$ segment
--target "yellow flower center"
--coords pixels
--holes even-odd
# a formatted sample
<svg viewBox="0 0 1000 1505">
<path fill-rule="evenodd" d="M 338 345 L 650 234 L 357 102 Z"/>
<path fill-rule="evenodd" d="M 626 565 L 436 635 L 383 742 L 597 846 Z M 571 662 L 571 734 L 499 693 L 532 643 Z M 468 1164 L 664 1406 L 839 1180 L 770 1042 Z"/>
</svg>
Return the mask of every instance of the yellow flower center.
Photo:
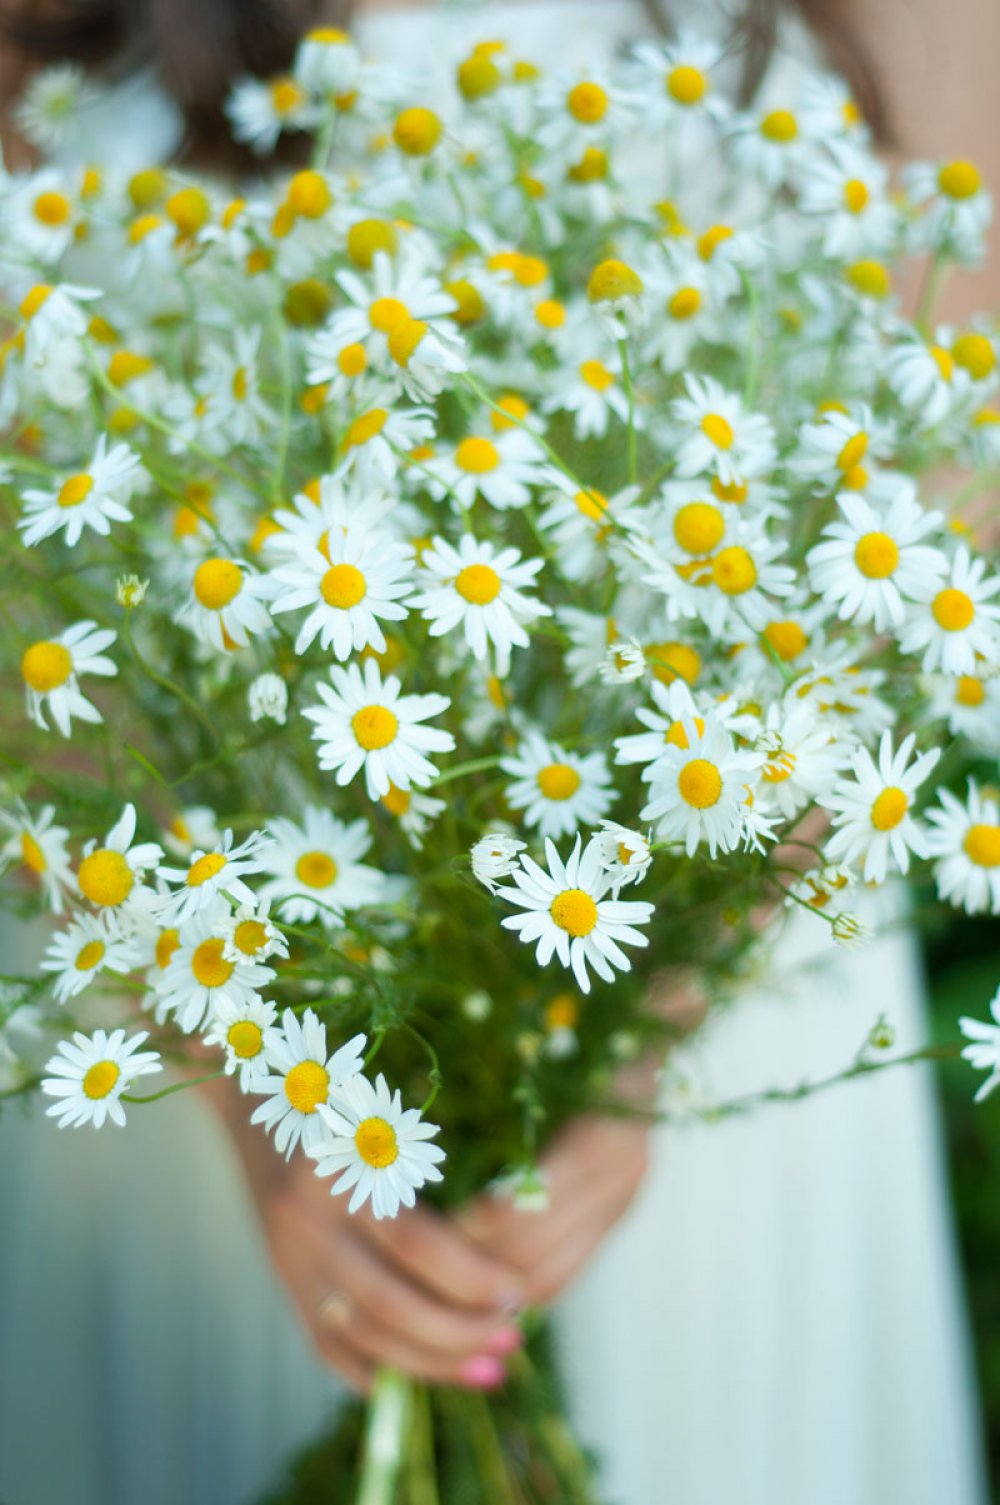
<svg viewBox="0 0 1000 1505">
<path fill-rule="evenodd" d="M 761 134 L 768 140 L 776 143 L 785 144 L 795 140 L 798 135 L 798 124 L 794 114 L 787 110 L 780 109 L 771 112 L 765 116 L 760 125 Z"/>
<path fill-rule="evenodd" d="M 796 765 L 796 757 L 789 751 L 784 749 L 774 755 L 772 759 L 766 763 L 762 771 L 763 781 L 774 784 L 787 781 L 793 775 Z"/>
<path fill-rule="evenodd" d="M 709 413 L 704 416 L 701 422 L 701 430 L 714 446 L 723 450 L 728 450 L 733 444 L 735 435 L 732 426 L 725 417 L 716 413 Z"/>
<path fill-rule="evenodd" d="M 581 779 L 578 771 L 563 763 L 553 763 L 541 769 L 537 775 L 537 784 L 543 796 L 551 801 L 563 801 L 572 797 L 580 787 Z"/>
<path fill-rule="evenodd" d="M 502 76 L 499 69 L 488 55 L 476 52 L 461 62 L 457 69 L 457 80 L 459 89 L 466 100 L 473 101 L 486 97 L 495 92 L 502 82 Z"/>
<path fill-rule="evenodd" d="M 732 596 L 740 595 L 748 591 L 757 583 L 757 571 L 753 559 L 747 550 L 740 546 L 732 546 L 721 551 L 712 561 L 712 574 L 714 582 L 723 593 Z"/>
<path fill-rule="evenodd" d="M 239 594 L 243 584 L 243 576 L 240 567 L 230 560 L 215 556 L 199 565 L 195 573 L 193 584 L 194 594 L 201 605 L 210 610 L 222 610 Z"/>
<path fill-rule="evenodd" d="M 501 591 L 501 580 L 495 570 L 488 565 L 476 563 L 465 567 L 455 579 L 455 588 L 464 599 L 472 604 L 483 606 L 493 601 Z"/>
<path fill-rule="evenodd" d="M 565 324 L 566 314 L 564 305 L 557 300 L 547 299 L 537 303 L 534 313 L 535 319 L 542 328 L 552 330 L 560 328 Z"/>
<path fill-rule="evenodd" d="M 303 170 L 293 176 L 288 188 L 287 201 L 296 214 L 309 219 L 319 219 L 332 205 L 332 195 L 326 180 L 320 173 L 313 170 Z"/>
<path fill-rule="evenodd" d="M 962 631 L 972 623 L 975 615 L 974 603 L 966 593 L 956 588 L 945 588 L 936 595 L 932 603 L 932 613 L 937 624 L 945 631 Z"/>
<path fill-rule="evenodd" d="M 154 366 L 153 359 L 128 350 L 123 349 L 114 352 L 108 364 L 107 375 L 113 385 L 124 386 L 138 377 L 149 372 Z"/>
<path fill-rule="evenodd" d="M 94 1100 L 106 1098 L 113 1090 L 120 1078 L 120 1067 L 112 1060 L 103 1060 L 90 1067 L 83 1078 L 83 1091 L 87 1098 Z"/>
<path fill-rule="evenodd" d="M 992 373 L 996 365 L 996 356 L 992 343 L 984 336 L 970 331 L 961 335 L 954 341 L 951 353 L 955 363 L 965 370 L 976 380 L 983 380 Z"/>
<path fill-rule="evenodd" d="M 248 375 L 245 367 L 241 366 L 234 372 L 231 385 L 232 394 L 235 400 L 241 403 L 246 400 L 248 393 Z"/>
<path fill-rule="evenodd" d="M 381 1117 L 374 1116 L 361 1121 L 355 1132 L 355 1144 L 360 1157 L 373 1168 L 384 1169 L 394 1163 L 399 1153 L 397 1138 L 393 1127 Z"/>
<path fill-rule="evenodd" d="M 200 188 L 190 187 L 178 191 L 169 198 L 164 206 L 167 214 L 181 236 L 192 237 L 205 225 L 211 215 L 211 205 L 207 196 Z"/>
<path fill-rule="evenodd" d="M 529 416 L 530 410 L 528 403 L 519 395 L 515 393 L 506 393 L 500 397 L 497 406 L 502 412 L 493 411 L 491 418 L 492 425 L 495 432 L 502 432 L 508 430 L 524 420 Z"/>
<path fill-rule="evenodd" d="M 567 107 L 570 113 L 578 122 L 586 124 L 596 124 L 604 118 L 608 110 L 610 101 L 605 90 L 597 83 L 584 81 L 574 86 L 567 95 Z"/>
<path fill-rule="evenodd" d="M 401 321 L 410 317 L 409 311 L 404 303 L 394 297 L 383 297 L 373 301 L 368 308 L 369 322 L 374 329 L 387 334 Z"/>
<path fill-rule="evenodd" d="M 155 213 L 147 213 L 136 218 L 129 227 L 128 234 L 129 243 L 133 245 L 139 245 L 163 223 L 162 217 Z"/>
<path fill-rule="evenodd" d="M 174 927 L 163 931 L 158 938 L 155 947 L 155 959 L 160 970 L 165 970 L 169 964 L 180 943 L 178 930 Z"/>
<path fill-rule="evenodd" d="M 976 707 L 983 703 L 986 693 L 984 684 L 981 680 L 973 676 L 963 675 L 957 681 L 955 696 L 957 703 L 966 707 Z"/>
<path fill-rule="evenodd" d="M 22 676 L 26 684 L 35 692 L 41 694 L 49 693 L 64 684 L 73 672 L 73 663 L 71 654 L 61 643 L 43 641 L 31 645 L 24 653 L 21 664 Z"/>
<path fill-rule="evenodd" d="M 95 939 L 85 944 L 78 953 L 75 962 L 76 969 L 82 971 L 89 971 L 97 967 L 105 954 L 106 948 L 103 942 Z"/>
<path fill-rule="evenodd" d="M 134 207 L 138 210 L 148 209 L 162 201 L 167 191 L 168 183 L 166 174 L 159 168 L 147 168 L 139 171 L 132 176 L 127 185 L 127 191 Z"/>
<path fill-rule="evenodd" d="M 592 359 L 580 363 L 579 372 L 583 382 L 598 392 L 605 392 L 614 383 L 614 376 L 600 360 Z"/>
<path fill-rule="evenodd" d="M 360 708 L 352 718 L 352 728 L 357 742 L 365 751 L 382 749 L 390 744 L 396 737 L 399 725 L 397 717 L 387 708 L 377 705 Z"/>
<path fill-rule="evenodd" d="M 877 830 L 882 832 L 892 830 L 900 824 L 906 815 L 909 807 L 909 801 L 904 791 L 895 785 L 885 788 L 878 796 L 871 807 L 871 824 Z"/>
<path fill-rule="evenodd" d="M 242 1059 L 251 1059 L 260 1054 L 263 1046 L 263 1034 L 259 1025 L 249 1020 L 240 1020 L 233 1024 L 227 1032 L 226 1041 L 236 1056 Z"/>
<path fill-rule="evenodd" d="M 844 186 L 844 201 L 848 210 L 855 215 L 860 214 L 865 208 L 869 201 L 869 191 L 866 184 L 861 179 L 851 179 Z"/>
<path fill-rule="evenodd" d="M 389 416 L 385 409 L 375 408 L 355 420 L 348 430 L 344 442 L 345 448 L 362 446 L 381 433 Z"/>
<path fill-rule="evenodd" d="M 348 377 L 353 378 L 363 373 L 367 367 L 367 356 L 363 345 L 359 343 L 353 343 L 343 348 L 339 353 L 337 359 L 338 366 L 342 374 Z"/>
<path fill-rule="evenodd" d="M 545 1009 L 545 1023 L 548 1030 L 562 1030 L 575 1028 L 579 1018 L 579 1004 L 572 994 L 558 994 L 550 1000 Z"/>
<path fill-rule="evenodd" d="M 77 876 L 77 881 L 81 892 L 91 903 L 103 907 L 116 907 L 124 902 L 132 891 L 135 875 L 121 852 L 106 848 L 99 848 L 82 860 Z"/>
<path fill-rule="evenodd" d="M 235 946 L 245 955 L 255 955 L 263 949 L 267 942 L 267 930 L 261 922 L 253 920 L 244 920 L 235 927 L 233 938 Z"/>
<path fill-rule="evenodd" d="M 349 34 L 341 29 L 330 27 L 320 27 L 308 31 L 305 35 L 304 41 L 324 45 L 347 45 L 350 40 Z"/>
<path fill-rule="evenodd" d="M 286 1096 L 290 1104 L 299 1112 L 307 1115 L 315 1112 L 318 1105 L 326 1100 L 329 1094 L 330 1082 L 328 1073 L 322 1064 L 313 1060 L 307 1060 L 294 1065 L 285 1077 L 284 1088 Z"/>
<path fill-rule="evenodd" d="M 598 912 L 596 903 L 589 893 L 578 888 L 563 890 L 554 898 L 550 906 L 550 914 L 555 924 L 575 938 L 588 935 L 595 927 L 598 921 Z"/>
<path fill-rule="evenodd" d="M 791 662 L 802 653 L 808 644 L 808 637 L 800 625 L 792 620 L 769 623 L 764 629 L 763 636 L 777 655 L 785 662 Z"/>
<path fill-rule="evenodd" d="M 849 439 L 841 449 L 836 462 L 839 469 L 843 472 L 849 472 L 863 460 L 868 450 L 869 440 L 866 432 L 860 431 Z"/>
<path fill-rule="evenodd" d="M 442 134 L 442 124 L 435 112 L 423 107 L 413 107 L 402 111 L 396 120 L 393 131 L 393 138 L 398 148 L 405 154 L 411 156 L 427 156 L 437 144 Z"/>
<path fill-rule="evenodd" d="M 723 787 L 722 777 L 716 765 L 708 759 L 696 758 L 685 764 L 680 771 L 678 778 L 678 791 L 682 799 L 689 805 L 697 809 L 705 809 L 713 807 L 719 800 Z"/>
<path fill-rule="evenodd" d="M 567 176 L 570 181 L 577 183 L 587 183 L 603 181 L 608 175 L 608 154 L 603 148 L 592 145 L 586 148 L 581 157 L 568 171 Z"/>
<path fill-rule="evenodd" d="M 388 792 L 382 797 L 381 802 L 386 809 L 394 816 L 401 817 L 408 812 L 411 802 L 411 791 L 399 789 L 396 785 L 391 783 Z"/>
<path fill-rule="evenodd" d="M 897 568 L 900 559 L 899 548 L 893 539 L 885 533 L 876 531 L 865 534 L 858 541 L 855 548 L 855 562 L 859 571 L 867 578 L 879 580 L 891 576 Z"/>
<path fill-rule="evenodd" d="M 644 285 L 638 274 L 624 262 L 616 259 L 607 259 L 594 268 L 588 282 L 588 297 L 591 302 L 617 301 L 625 297 L 637 297 L 642 293 Z"/>
<path fill-rule="evenodd" d="M 397 365 L 406 368 L 428 331 L 428 326 L 426 322 L 409 318 L 405 318 L 394 325 L 388 334 L 388 349 L 391 357 Z"/>
<path fill-rule="evenodd" d="M 669 299 L 668 310 L 672 318 L 683 322 L 693 317 L 700 310 L 702 303 L 702 297 L 700 292 L 697 288 L 688 286 L 680 289 Z"/>
<path fill-rule="evenodd" d="M 1000 865 L 1000 825 L 979 823 L 971 826 L 967 833 L 963 844 L 966 854 L 975 865 L 986 868 L 994 868 Z"/>
<path fill-rule="evenodd" d="M 42 223 L 50 227 L 56 227 L 63 224 L 69 219 L 71 212 L 71 205 L 69 199 L 63 194 L 49 190 L 37 196 L 34 202 L 34 209 L 35 217 Z"/>
<path fill-rule="evenodd" d="M 338 870 L 336 862 L 326 853 L 318 850 L 313 850 L 302 855 L 297 861 L 295 870 L 297 879 L 309 888 L 324 889 L 330 886 L 336 879 Z"/>
<path fill-rule="evenodd" d="M 678 720 L 671 723 L 664 735 L 665 744 L 675 746 L 683 750 L 688 750 L 690 745 L 688 735 L 682 722 Z M 692 720 L 699 735 L 703 734 L 705 726 L 703 718 L 695 716 Z"/>
<path fill-rule="evenodd" d="M 188 887 L 199 887 L 214 877 L 225 868 L 227 861 L 226 857 L 220 853 L 208 853 L 199 858 L 190 865 L 185 881 Z"/>
<path fill-rule="evenodd" d="M 336 609 L 349 610 L 360 602 L 367 594 L 367 584 L 364 574 L 354 565 L 343 563 L 333 566 L 324 573 L 320 587 L 322 597 L 327 604 Z"/>
<path fill-rule="evenodd" d="M 37 874 L 44 873 L 47 869 L 48 865 L 41 847 L 35 838 L 28 832 L 21 832 L 21 845 L 22 861 L 30 870 Z"/>
<path fill-rule="evenodd" d="M 457 447 L 455 454 L 455 461 L 459 469 L 469 474 L 487 474 L 497 469 L 500 464 L 500 454 L 496 447 L 490 440 L 476 437 L 469 437 L 462 440 Z"/>
<path fill-rule="evenodd" d="M 23 299 L 20 305 L 20 314 L 26 321 L 30 321 L 46 302 L 51 294 L 53 286 L 46 284 L 36 284 Z"/>
<path fill-rule="evenodd" d="M 276 114 L 280 117 L 286 117 L 304 102 L 304 92 L 294 80 L 286 77 L 282 77 L 271 82 L 269 87 L 272 104 Z"/>
<path fill-rule="evenodd" d="M 397 248 L 397 238 L 394 226 L 389 222 L 373 218 L 358 221 L 347 233 L 346 249 L 349 259 L 362 270 L 370 270 L 376 254 L 382 252 L 393 257 Z"/>
<path fill-rule="evenodd" d="M 57 503 L 59 507 L 66 509 L 80 505 L 92 491 L 94 483 L 92 478 L 88 473 L 84 472 L 70 476 L 61 486 L 57 499 Z"/>
<path fill-rule="evenodd" d="M 724 483 L 717 477 L 712 480 L 711 488 L 713 495 L 721 502 L 736 505 L 740 505 L 745 502 L 748 494 L 748 484 L 744 482 Z"/>
<path fill-rule="evenodd" d="M 942 167 L 938 175 L 938 182 L 941 192 L 952 199 L 963 200 L 972 197 L 979 191 L 981 184 L 980 174 L 974 164 L 967 160 L 956 160 Z"/>
<path fill-rule="evenodd" d="M 722 224 L 711 227 L 700 236 L 697 243 L 698 254 L 702 260 L 707 262 L 711 260 L 718 246 L 733 236 L 734 232 L 731 227 Z"/>
<path fill-rule="evenodd" d="M 846 269 L 845 276 L 852 287 L 863 295 L 882 300 L 889 294 L 891 287 L 890 275 L 883 264 L 874 260 L 864 259 L 854 263 Z"/>
<path fill-rule="evenodd" d="M 697 68 L 690 65 L 678 65 L 671 69 L 666 78 L 666 90 L 670 97 L 677 103 L 684 106 L 690 106 L 700 102 L 708 90 L 709 82 L 705 74 Z"/>
<path fill-rule="evenodd" d="M 210 989 L 221 987 L 228 981 L 234 970 L 234 964 L 223 957 L 224 941 L 218 938 L 211 938 L 202 942 L 195 948 L 191 960 L 191 970 L 196 980 L 200 985 Z"/>
<path fill-rule="evenodd" d="M 678 512 L 674 520 L 674 534 L 680 548 L 693 555 L 704 555 L 709 553 L 721 542 L 725 529 L 724 519 L 718 508 L 709 503 L 695 502 L 683 506 Z"/>
<path fill-rule="evenodd" d="M 678 642 L 665 642 L 651 645 L 646 650 L 646 657 L 656 678 L 665 684 L 669 684 L 680 678 L 690 685 L 694 684 L 700 672 L 702 662 L 701 657 L 695 649 L 686 644 Z"/>
<path fill-rule="evenodd" d="M 929 352 L 937 367 L 941 378 L 946 382 L 951 382 L 954 373 L 955 361 L 952 353 L 941 346 L 935 344 L 929 346 Z"/>
</svg>

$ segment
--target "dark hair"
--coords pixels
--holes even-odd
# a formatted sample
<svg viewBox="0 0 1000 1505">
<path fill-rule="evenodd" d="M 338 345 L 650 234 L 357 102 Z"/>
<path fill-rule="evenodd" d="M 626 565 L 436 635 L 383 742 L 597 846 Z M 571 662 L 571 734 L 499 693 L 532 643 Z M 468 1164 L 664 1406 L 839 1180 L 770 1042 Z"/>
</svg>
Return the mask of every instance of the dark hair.
<svg viewBox="0 0 1000 1505">
<path fill-rule="evenodd" d="M 0 0 L 0 34 L 30 62 L 70 58 L 124 70 L 142 61 L 154 61 L 164 83 L 183 109 L 188 128 L 183 151 L 218 158 L 228 140 L 221 109 L 232 81 L 245 73 L 268 76 L 289 66 L 300 33 L 314 23 L 322 5 L 325 21 L 349 22 L 353 0 L 336 0 L 333 18 L 323 0 L 84 0 Z M 748 103 L 757 92 L 775 49 L 781 12 L 796 11 L 820 39 L 831 61 L 849 79 L 863 113 L 881 139 L 889 136 L 883 106 L 867 55 L 839 17 L 840 0 L 748 0 L 729 38 L 730 49 L 742 56 L 741 103 Z M 661 28 L 669 32 L 669 0 L 643 0 L 648 13 Z"/>
</svg>

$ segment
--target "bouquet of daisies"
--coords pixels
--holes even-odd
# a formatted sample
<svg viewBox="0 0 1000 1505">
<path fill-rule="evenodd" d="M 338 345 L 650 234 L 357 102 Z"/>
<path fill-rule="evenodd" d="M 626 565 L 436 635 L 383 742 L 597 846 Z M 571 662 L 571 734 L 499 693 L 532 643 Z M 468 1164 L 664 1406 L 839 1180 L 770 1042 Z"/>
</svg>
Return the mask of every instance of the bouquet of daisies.
<svg viewBox="0 0 1000 1505">
<path fill-rule="evenodd" d="M 54 167 L 1 176 L 0 467 L 9 668 L 0 843 L 8 904 L 54 916 L 40 972 L 8 971 L 0 998 L 0 1094 L 42 1093 L 64 1126 L 115 1124 L 207 1071 L 230 1074 L 278 1153 L 310 1155 L 335 1192 L 388 1217 L 423 1191 L 450 1206 L 482 1189 L 537 1200 L 539 1148 L 574 1113 L 616 1105 L 615 1072 L 665 1036 L 646 994 L 657 970 L 685 965 L 718 997 L 755 941 L 761 907 L 805 909 L 840 944 L 864 940 L 869 887 L 932 875 L 940 900 L 970 912 L 1000 912 L 1000 573 L 975 541 L 983 502 L 1000 477 L 999 338 L 991 321 L 937 328 L 934 295 L 949 267 L 981 255 L 991 207 L 972 162 L 917 164 L 892 193 L 855 105 L 837 80 L 804 72 L 799 96 L 749 114 L 726 105 L 712 45 L 691 36 L 586 77 L 549 73 L 489 42 L 459 61 L 449 99 L 363 59 L 342 32 L 308 34 L 289 77 L 241 82 L 230 101 L 234 135 L 261 155 L 261 172 L 239 193 L 175 165 Z M 519 1390 L 475 1417 L 520 1460 L 517 1499 L 588 1499 L 590 1487 L 543 1377 L 525 1370 Z M 431 1440 L 459 1403 L 388 1380 L 374 1404 L 399 1438 L 420 1433 L 397 1488 L 415 1501 L 437 1467 L 450 1500 L 476 1462 Z M 57 141 L 80 83 L 64 73 L 32 84 L 21 117 L 40 145 Z M 1000 999 L 991 1024 L 963 1020 L 972 1062 L 1000 1081 Z M 364 1504 L 394 1498 L 402 1446 L 368 1456 Z M 917 322 L 902 317 L 894 290 L 908 255 L 927 267 Z M 297 171 L 265 162 L 282 133 L 304 148 Z"/>
</svg>

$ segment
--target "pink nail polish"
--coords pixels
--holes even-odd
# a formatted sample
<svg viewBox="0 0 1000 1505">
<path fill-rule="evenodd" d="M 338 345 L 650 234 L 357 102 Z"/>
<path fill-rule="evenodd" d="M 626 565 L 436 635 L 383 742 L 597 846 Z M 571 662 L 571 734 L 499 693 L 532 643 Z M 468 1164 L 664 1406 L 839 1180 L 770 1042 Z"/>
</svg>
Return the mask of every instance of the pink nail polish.
<svg viewBox="0 0 1000 1505">
<path fill-rule="evenodd" d="M 494 1389 L 502 1383 L 505 1377 L 505 1369 L 499 1359 L 488 1354 L 482 1354 L 474 1357 L 463 1364 L 459 1372 L 461 1382 L 469 1388 L 482 1389 Z"/>
<path fill-rule="evenodd" d="M 490 1337 L 486 1345 L 486 1352 L 497 1357 L 503 1357 L 514 1352 L 522 1346 L 524 1339 L 522 1332 L 517 1327 L 505 1327 L 500 1329 Z"/>
</svg>

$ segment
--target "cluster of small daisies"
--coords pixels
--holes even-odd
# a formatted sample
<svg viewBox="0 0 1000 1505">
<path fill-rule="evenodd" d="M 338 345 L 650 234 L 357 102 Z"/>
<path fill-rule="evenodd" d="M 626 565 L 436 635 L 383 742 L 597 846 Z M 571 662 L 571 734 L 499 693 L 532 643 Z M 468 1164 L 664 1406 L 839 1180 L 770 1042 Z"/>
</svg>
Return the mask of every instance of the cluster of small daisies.
<svg viewBox="0 0 1000 1505">
<path fill-rule="evenodd" d="M 1000 577 L 974 526 L 1000 470 L 1000 329 L 987 317 L 956 328 L 903 317 L 894 289 L 907 254 L 930 258 L 929 283 L 982 253 L 992 207 L 972 162 L 919 163 L 890 186 L 856 106 L 838 80 L 803 72 L 797 97 L 744 112 L 727 103 L 714 44 L 691 34 L 589 75 L 547 72 L 491 41 L 456 59 L 453 97 L 430 97 L 417 81 L 369 64 L 341 31 L 306 36 L 287 76 L 239 83 L 229 105 L 234 135 L 263 158 L 288 131 L 313 138 L 311 166 L 259 177 L 240 194 L 168 164 L 125 174 L 98 164 L 0 175 L 4 301 L 13 311 L 0 345 L 0 493 L 17 520 L 4 546 L 24 605 L 11 632 L 25 694 L 23 792 L 65 741 L 115 802 L 129 794 L 152 832 L 179 787 L 207 803 L 170 809 L 158 842 L 137 842 L 133 803 L 108 831 L 88 803 L 8 804 L 1 858 L 61 919 L 42 964 L 55 1005 L 74 1022 L 88 998 L 140 992 L 158 1030 L 219 1054 L 283 1152 L 301 1145 L 352 1199 L 389 1214 L 438 1174 L 434 1126 L 362 1069 L 392 1025 L 385 980 L 437 971 L 451 1027 L 500 1028 L 503 986 L 525 997 L 527 953 L 544 1053 L 571 1071 L 593 981 L 618 985 L 638 954 L 655 966 L 676 873 L 755 874 L 758 892 L 811 912 L 847 945 L 865 937 L 865 887 L 930 870 L 942 901 L 971 913 L 1000 913 Z M 134 1082 L 163 1064 L 140 1033 L 77 1030 L 40 1073 L 60 1123 L 120 1122 Z M 20 127 L 41 150 L 59 146 L 94 87 L 67 68 L 37 75 L 20 106 Z M 469 975 L 448 951 L 449 883 L 473 896 L 490 957 Z M 1000 1026 L 967 1024 L 973 1060 L 1000 1080 Z M 372 1026 L 329 1051 L 334 1010 L 359 998 Z M 664 163 L 637 162 L 638 122 L 662 135 Z M 957 509 L 924 476 L 964 470 Z"/>
</svg>

